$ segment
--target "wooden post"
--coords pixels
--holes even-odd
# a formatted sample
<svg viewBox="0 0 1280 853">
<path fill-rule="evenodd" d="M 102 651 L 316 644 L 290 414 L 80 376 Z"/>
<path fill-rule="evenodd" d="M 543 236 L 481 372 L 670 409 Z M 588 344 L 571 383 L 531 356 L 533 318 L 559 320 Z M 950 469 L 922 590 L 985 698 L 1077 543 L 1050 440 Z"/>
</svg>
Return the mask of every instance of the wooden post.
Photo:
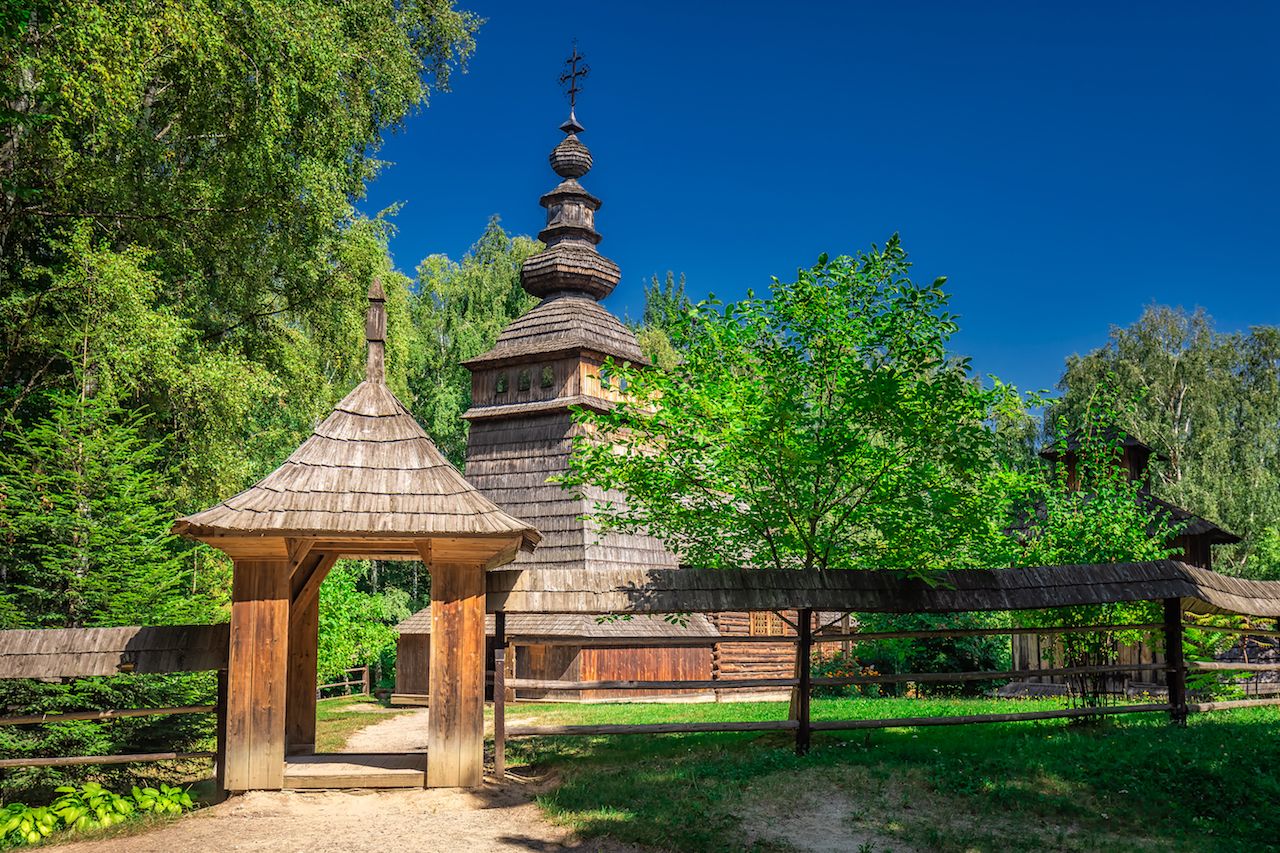
<svg viewBox="0 0 1280 853">
<path fill-rule="evenodd" d="M 216 802 L 221 802 L 226 796 L 226 755 L 228 684 L 228 676 L 225 668 L 216 671 L 216 707 L 215 740 L 214 797 Z"/>
<path fill-rule="evenodd" d="M 1169 598 L 1164 600 L 1165 657 L 1168 668 L 1167 672 L 1169 702 L 1171 706 L 1170 719 L 1174 725 L 1185 726 L 1188 712 L 1186 697 L 1186 671 L 1183 646 L 1182 608 L 1180 598 Z"/>
<path fill-rule="evenodd" d="M 230 626 L 226 739 L 226 767 L 224 783 L 230 791 L 282 789 L 284 778 L 286 685 L 287 680 L 290 596 L 288 561 L 237 559 L 233 571 L 232 606 Z"/>
<path fill-rule="evenodd" d="M 804 755 L 809 751 L 811 738 L 810 717 L 811 683 L 812 621 L 812 609 L 803 608 L 798 611 L 797 627 L 799 636 L 797 646 L 798 684 L 798 724 L 795 747 L 797 755 Z"/>
<path fill-rule="evenodd" d="M 318 596 L 292 606 L 289 623 L 289 662 L 287 695 L 285 709 L 287 754 L 311 754 L 315 752 L 317 686 Z"/>
<path fill-rule="evenodd" d="M 484 713 L 484 640 L 485 578 L 482 564 L 430 563 L 432 582 L 432 627 L 429 675 L 430 713 L 428 717 L 428 753 L 426 787 L 476 787 L 483 784 Z M 424 542 L 420 547 L 425 563 L 431 559 L 430 547 Z"/>
<path fill-rule="evenodd" d="M 362 679 L 363 695 L 367 696 L 372 695 L 371 668 L 368 664 L 363 667 L 363 675 Z"/>
<path fill-rule="evenodd" d="M 494 666 L 493 673 L 493 714 L 494 736 L 494 775 L 500 783 L 505 780 L 505 648 L 495 642 L 501 633 L 495 632 Z"/>
</svg>

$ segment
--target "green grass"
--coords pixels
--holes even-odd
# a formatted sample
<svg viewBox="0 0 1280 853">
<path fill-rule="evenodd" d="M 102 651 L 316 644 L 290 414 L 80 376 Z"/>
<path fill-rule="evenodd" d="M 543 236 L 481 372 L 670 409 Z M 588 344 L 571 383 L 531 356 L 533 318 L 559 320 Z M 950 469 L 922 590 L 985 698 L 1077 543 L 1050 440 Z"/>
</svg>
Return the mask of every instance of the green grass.
<svg viewBox="0 0 1280 853">
<path fill-rule="evenodd" d="M 608 837 L 676 850 L 788 849 L 787 838 L 802 841 L 804 832 L 846 839 L 850 850 L 882 851 L 902 848 L 945 851 L 1131 850 L 1250 851 L 1280 850 L 1280 709 L 1262 708 L 1194 715 L 1187 729 L 1172 728 L 1163 714 L 1128 715 L 1093 726 L 1050 721 L 815 734 L 812 753 L 796 757 L 789 732 L 519 739 L 509 744 L 510 763 L 556 771 L 558 783 L 539 799 L 545 813 L 589 838 Z M 786 703 L 758 702 L 713 704 L 516 705 L 508 707 L 508 719 L 544 724 L 783 719 Z M 1059 706 L 1055 701 L 844 699 L 814 701 L 814 719 L 914 716 L 1036 710 Z"/>
<path fill-rule="evenodd" d="M 391 710 L 379 705 L 379 710 L 370 710 L 368 706 L 379 704 L 370 696 L 349 696 L 317 700 L 317 725 L 315 750 L 319 753 L 334 752 L 343 748 L 350 735 L 381 720 L 390 718 L 408 712 L 401 710 Z"/>
</svg>

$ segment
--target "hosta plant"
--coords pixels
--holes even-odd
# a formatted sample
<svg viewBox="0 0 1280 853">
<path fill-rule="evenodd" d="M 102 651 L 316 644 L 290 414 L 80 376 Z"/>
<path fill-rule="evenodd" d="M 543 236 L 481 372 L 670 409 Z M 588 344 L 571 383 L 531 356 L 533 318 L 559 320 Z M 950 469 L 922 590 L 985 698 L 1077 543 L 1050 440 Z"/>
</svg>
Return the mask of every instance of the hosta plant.
<svg viewBox="0 0 1280 853">
<path fill-rule="evenodd" d="M 132 790 L 133 797 L 139 809 L 161 815 L 176 815 L 195 806 L 188 792 L 178 787 L 161 783 L 158 788 L 151 787 L 140 788 L 135 785 Z"/>
</svg>

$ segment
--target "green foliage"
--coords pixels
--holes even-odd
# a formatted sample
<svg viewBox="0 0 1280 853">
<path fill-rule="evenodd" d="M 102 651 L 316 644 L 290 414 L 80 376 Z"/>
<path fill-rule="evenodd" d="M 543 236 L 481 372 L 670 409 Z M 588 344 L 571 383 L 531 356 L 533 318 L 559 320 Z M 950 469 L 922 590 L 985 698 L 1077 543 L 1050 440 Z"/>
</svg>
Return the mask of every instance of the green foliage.
<svg viewBox="0 0 1280 853">
<path fill-rule="evenodd" d="M 385 222 L 360 218 L 352 205 L 381 164 L 375 156 L 383 134 L 426 100 L 429 89 L 447 89 L 451 71 L 469 56 L 478 19 L 443 0 L 362 0 L 336 5 L 318 0 L 253 0 L 229 12 L 216 3 L 167 0 L 142 6 L 126 3 L 31 3 L 25 25 L 4 31 L 3 89 L 10 94 L 0 171 L 9 201 L 0 212 L 0 328 L 5 354 L 0 364 L 0 400 L 7 416 L 24 425 L 32 419 L 33 394 L 68 386 L 86 337 L 98 382 L 118 387 L 122 403 L 155 415 L 152 428 L 173 435 L 174 492 L 181 509 L 207 505 L 242 487 L 299 439 L 359 370 L 362 297 L 372 274 L 388 271 Z M 405 317 L 404 278 L 385 276 L 393 327 Z M 392 368 L 402 361 L 403 338 L 393 336 Z"/>
<path fill-rule="evenodd" d="M 1153 461 L 1152 493 L 1219 523 L 1246 539 L 1241 545 L 1215 547 L 1215 568 L 1252 577 L 1268 577 L 1278 564 L 1267 547 L 1267 530 L 1280 528 L 1280 445 L 1275 440 L 1280 419 L 1280 326 L 1253 326 L 1247 333 L 1220 333 L 1205 313 L 1151 305 L 1133 325 L 1112 330 L 1109 344 L 1084 356 L 1070 357 L 1060 384 L 1064 395 L 1052 408 L 1047 424 L 1055 424 L 1060 416 L 1076 422 L 1099 385 L 1110 380 L 1122 397 L 1137 399 L 1136 405 L 1121 412 L 1121 426 L 1169 457 L 1169 462 Z"/>
<path fill-rule="evenodd" d="M 322 682 L 343 680 L 345 670 L 381 661 L 390 662 L 394 660 L 395 637 L 394 625 L 410 615 L 407 592 L 394 588 L 372 593 L 361 590 L 358 585 L 369 575 L 370 567 L 366 562 L 341 561 L 334 567 L 320 588 L 319 618 L 318 677 Z"/>
<path fill-rule="evenodd" d="M 519 272 L 524 260 L 541 249 L 540 243 L 525 237 L 507 237 L 496 216 L 491 218 L 482 236 L 459 263 L 441 255 L 431 255 L 419 265 L 416 291 L 412 300 L 412 320 L 416 331 L 411 359 L 414 367 L 408 380 L 412 410 L 447 457 L 461 469 L 464 462 L 467 435 L 466 424 L 460 417 L 471 405 L 471 373 L 460 363 L 492 347 L 503 327 L 536 304 L 537 300 L 521 288 Z"/>
<path fill-rule="evenodd" d="M 192 583 L 186 566 L 167 531 L 173 517 L 172 501 L 156 468 L 163 447 L 142 437 L 143 418 L 137 413 L 118 411 L 106 393 L 86 398 L 56 391 L 46 395 L 47 416 L 24 430 L 6 433 L 6 449 L 0 452 L 0 555 L 10 596 L 35 626 L 96 626 L 207 621 L 214 613 L 207 601 L 185 599 L 182 594 Z"/>
<path fill-rule="evenodd" d="M 1124 434 L 1119 427 L 1124 409 L 1109 386 L 1104 384 L 1086 401 L 1074 436 L 1074 467 L 1059 462 L 1048 481 L 1032 489 L 1028 503 L 1033 509 L 1023 537 L 1024 551 L 1017 556 L 1020 565 L 1037 566 L 1148 561 L 1168 558 L 1173 551 L 1168 544 L 1177 530 L 1146 498 L 1143 485 L 1119 465 Z M 1063 625 L 1156 623 L 1161 617 L 1155 602 L 1121 602 L 1056 609 L 1050 612 L 1028 614 L 1028 624 Z M 1062 656 L 1057 665 L 1070 667 L 1112 664 L 1117 660 L 1119 647 L 1142 639 L 1133 631 L 1102 631 L 1094 633 L 1063 635 L 1049 654 Z M 1098 705 L 1107 689 L 1107 676 L 1070 676 L 1075 693 L 1085 704 Z M 1058 427 L 1059 454 L 1067 453 L 1067 422 L 1060 416 Z"/>
<path fill-rule="evenodd" d="M 1008 636 L 985 636 L 888 639 L 859 642 L 854 648 L 854 655 L 860 664 L 882 674 L 946 672 L 1000 671 L 1009 669 L 1011 654 Z M 858 630 L 865 632 L 896 632 L 953 629 L 974 629 L 1008 627 L 1011 619 L 1007 613 L 970 612 L 949 614 L 903 614 L 867 613 L 857 615 Z M 1003 682 L 989 681 L 970 681 L 955 683 L 920 682 L 913 686 L 917 694 L 925 696 L 977 696 L 986 694 Z M 905 690 L 906 684 L 884 684 L 880 692 L 899 695 Z"/>
<path fill-rule="evenodd" d="M 102 721 L 66 721 L 34 726 L 0 726 L 0 756 L 19 757 L 119 754 L 133 752 L 185 752 L 212 749 L 213 715 L 194 714 L 153 717 L 133 717 Z M 214 704 L 215 698 L 214 673 L 162 675 L 136 674 L 76 679 L 65 684 L 22 679 L 0 680 L 0 706 L 9 714 L 30 715 L 74 711 Z M 136 770 L 127 765 L 106 765 L 99 767 L 54 767 L 9 769 L 0 778 L 0 800 L 22 798 L 40 802 L 57 787 L 90 778 L 107 785 L 128 786 Z"/>
<path fill-rule="evenodd" d="M 642 351 L 652 364 L 663 370 L 671 370 L 677 366 L 679 355 L 671 339 L 672 332 L 684 322 L 684 317 L 694 306 L 685 293 L 685 278 L 683 274 L 676 280 L 673 272 L 668 271 L 665 280 L 661 282 L 655 274 L 644 286 L 645 306 L 641 322 L 635 330 Z"/>
<path fill-rule="evenodd" d="M 94 781 L 78 786 L 60 786 L 55 791 L 60 795 L 48 806 L 33 807 L 18 803 L 11 803 L 0 810 L 0 847 L 7 848 L 35 844 L 51 838 L 59 831 L 82 832 L 108 828 L 145 814 L 175 816 L 196 806 L 188 792 L 180 788 L 163 784 L 156 787 L 133 787 L 130 795 L 118 795 Z"/>
<path fill-rule="evenodd" d="M 1007 494 L 997 470 L 996 440 L 989 423 L 997 411 L 1021 404 L 1008 387 L 982 388 L 969 374 L 967 361 L 949 358 L 946 343 L 957 327 L 940 280 L 924 287 L 910 282 L 906 254 L 895 236 L 884 249 L 829 261 L 825 256 L 793 282 L 774 282 L 770 295 L 722 306 L 711 301 L 683 314 L 672 334 L 682 362 L 670 370 L 642 370 L 628 364 L 607 366 L 605 380 L 626 387 L 631 398 L 609 412 L 577 411 L 587 434 L 576 442 L 566 485 L 593 500 L 596 518 L 605 529 L 650 532 L 691 563 L 706 568 L 752 566 L 786 569 L 896 568 L 920 575 L 951 566 L 972 566 L 1009 546 L 1000 528 Z M 626 504 L 600 496 L 615 488 L 627 494 Z"/>
</svg>

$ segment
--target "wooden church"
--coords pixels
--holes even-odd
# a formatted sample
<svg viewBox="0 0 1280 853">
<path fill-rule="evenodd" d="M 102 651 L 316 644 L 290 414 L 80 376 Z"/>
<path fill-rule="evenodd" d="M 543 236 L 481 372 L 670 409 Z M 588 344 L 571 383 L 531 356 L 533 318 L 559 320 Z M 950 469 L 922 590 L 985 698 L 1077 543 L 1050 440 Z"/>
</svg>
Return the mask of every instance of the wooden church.
<svg viewBox="0 0 1280 853">
<path fill-rule="evenodd" d="M 633 332 L 599 303 L 621 281 L 620 267 L 599 253 L 595 216 L 602 203 L 578 182 L 592 168 L 592 155 L 577 136 L 584 131 L 572 112 L 560 129 L 565 135 L 550 155 L 550 165 L 561 181 L 539 200 L 547 212 L 546 227 L 538 235 L 547 248 L 525 261 L 521 271 L 521 286 L 542 301 L 504 328 L 492 349 L 464 362 L 472 375 L 472 407 L 463 415 L 470 423 L 465 476 L 487 498 L 508 513 L 534 526 L 544 536 L 537 550 L 519 555 L 511 567 L 533 571 L 548 569 L 675 568 L 680 561 L 657 540 L 644 535 L 600 532 L 586 517 L 593 501 L 575 496 L 550 480 L 566 471 L 577 428 L 570 407 L 605 409 L 615 403 L 617 392 L 602 386 L 599 374 L 607 358 L 644 365 L 647 361 Z M 794 634 L 794 615 L 727 613 L 691 615 L 685 625 L 673 625 L 656 616 L 602 623 L 590 616 L 513 617 L 505 628 L 515 677 L 551 680 L 669 680 L 790 676 L 794 662 L 793 644 L 732 643 L 732 636 Z M 425 610 L 399 625 L 396 697 L 405 702 L 424 701 L 430 633 L 430 616 Z M 521 692 L 521 698 L 596 699 L 583 691 L 535 692 Z"/>
</svg>

